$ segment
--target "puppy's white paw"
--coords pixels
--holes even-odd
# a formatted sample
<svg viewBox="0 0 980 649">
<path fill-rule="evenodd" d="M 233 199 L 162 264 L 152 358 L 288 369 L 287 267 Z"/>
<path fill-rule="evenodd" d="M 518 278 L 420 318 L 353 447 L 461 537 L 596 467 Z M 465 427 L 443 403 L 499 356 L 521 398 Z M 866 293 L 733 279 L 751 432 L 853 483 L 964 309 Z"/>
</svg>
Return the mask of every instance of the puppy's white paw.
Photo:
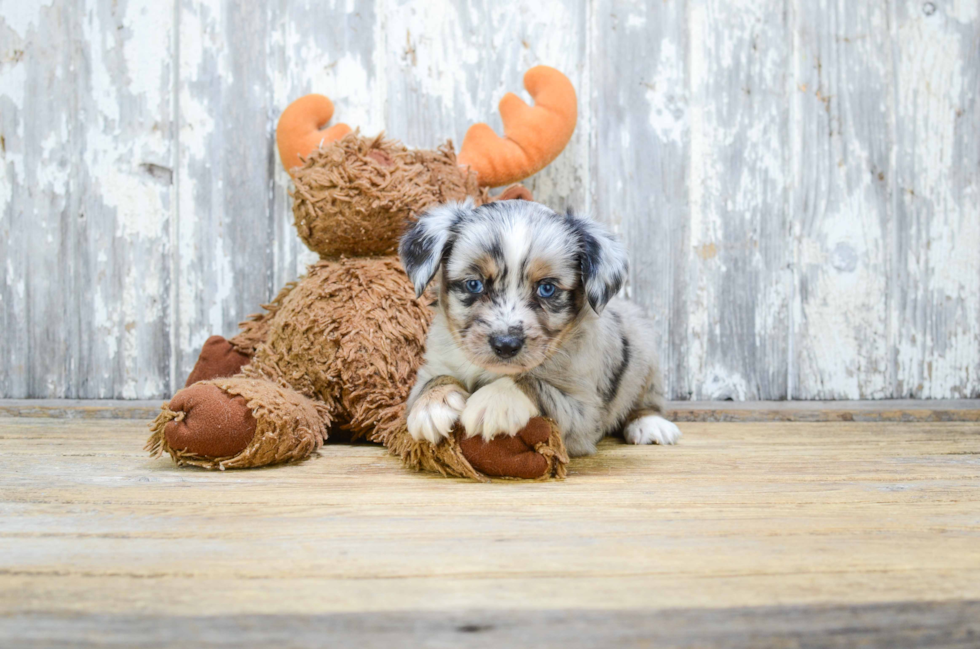
<svg viewBox="0 0 980 649">
<path fill-rule="evenodd" d="M 467 394 L 457 385 L 443 385 L 431 389 L 421 394 L 407 416 L 407 425 L 410 435 L 416 440 L 424 439 L 434 444 L 449 436 L 465 407 Z"/>
<path fill-rule="evenodd" d="M 471 395 L 462 414 L 461 420 L 468 438 L 480 434 L 486 442 L 499 434 L 513 435 L 526 425 L 529 419 L 539 414 L 538 409 L 522 390 L 509 378 L 501 378 L 478 390 Z"/>
<path fill-rule="evenodd" d="M 630 422 L 624 430 L 624 436 L 627 442 L 633 444 L 675 444 L 683 434 L 676 425 L 662 417 L 654 415 L 648 415 Z"/>
</svg>

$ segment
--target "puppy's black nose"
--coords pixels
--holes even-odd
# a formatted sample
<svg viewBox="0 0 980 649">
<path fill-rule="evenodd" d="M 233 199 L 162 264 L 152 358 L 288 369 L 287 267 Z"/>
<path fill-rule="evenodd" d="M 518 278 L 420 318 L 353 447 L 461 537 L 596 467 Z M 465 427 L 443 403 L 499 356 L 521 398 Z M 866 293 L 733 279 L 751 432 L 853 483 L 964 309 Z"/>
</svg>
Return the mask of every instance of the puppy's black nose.
<svg viewBox="0 0 980 649">
<path fill-rule="evenodd" d="M 523 345 L 524 340 L 523 336 L 508 335 L 494 335 L 490 337 L 489 342 L 496 355 L 501 358 L 510 358 L 514 356 L 519 352 Z"/>
</svg>

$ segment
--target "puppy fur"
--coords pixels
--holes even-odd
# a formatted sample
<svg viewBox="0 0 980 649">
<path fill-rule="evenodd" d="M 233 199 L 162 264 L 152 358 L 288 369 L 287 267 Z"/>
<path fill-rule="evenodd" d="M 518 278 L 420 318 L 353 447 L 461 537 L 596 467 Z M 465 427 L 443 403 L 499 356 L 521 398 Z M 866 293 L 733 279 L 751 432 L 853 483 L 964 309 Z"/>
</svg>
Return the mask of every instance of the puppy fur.
<svg viewBox="0 0 980 649">
<path fill-rule="evenodd" d="M 622 430 L 627 441 L 636 444 L 673 444 L 681 435 L 676 426 L 662 417 L 664 397 L 652 325 L 637 306 L 615 297 L 627 274 L 627 254 L 620 242 L 596 222 L 570 214 L 558 214 L 539 203 L 511 199 L 475 207 L 471 202 L 438 206 L 422 216 L 402 238 L 399 256 L 420 297 L 434 279 L 436 313 L 428 335 L 426 359 L 408 401 L 408 428 L 413 437 L 438 443 L 461 420 L 468 436 L 514 435 L 532 417 L 541 414 L 557 420 L 570 455 L 591 455 L 602 436 Z"/>
</svg>

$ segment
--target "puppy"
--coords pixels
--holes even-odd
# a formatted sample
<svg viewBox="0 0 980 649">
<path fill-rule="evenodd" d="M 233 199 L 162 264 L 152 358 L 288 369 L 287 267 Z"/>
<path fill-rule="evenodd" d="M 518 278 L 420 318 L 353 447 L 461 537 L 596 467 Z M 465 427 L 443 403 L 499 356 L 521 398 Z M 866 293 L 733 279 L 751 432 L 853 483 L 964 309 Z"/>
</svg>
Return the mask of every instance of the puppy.
<svg viewBox="0 0 980 649">
<path fill-rule="evenodd" d="M 627 273 L 628 261 L 624 247 L 598 223 L 569 214 L 559 214 L 538 203 L 510 199 L 474 207 L 472 203 L 440 205 L 423 215 L 406 233 L 400 243 L 400 258 L 419 296 L 438 275 L 436 313 L 428 335 L 426 357 L 408 401 L 408 430 L 413 437 L 439 443 L 460 420 L 468 436 L 481 435 L 485 439 L 517 433 L 533 416 L 544 415 L 557 421 L 570 455 L 591 455 L 602 436 L 622 429 L 627 441 L 634 444 L 673 444 L 682 434 L 675 425 L 662 417 L 664 398 L 652 327 L 639 308 L 615 297 Z"/>
</svg>

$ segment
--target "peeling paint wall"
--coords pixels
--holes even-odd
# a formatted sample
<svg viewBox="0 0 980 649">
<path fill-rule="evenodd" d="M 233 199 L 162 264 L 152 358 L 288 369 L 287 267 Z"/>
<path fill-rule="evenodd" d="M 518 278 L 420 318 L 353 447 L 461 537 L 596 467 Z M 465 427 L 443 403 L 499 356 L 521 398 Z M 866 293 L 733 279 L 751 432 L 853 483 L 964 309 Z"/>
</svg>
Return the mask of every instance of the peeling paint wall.
<svg viewBox="0 0 980 649">
<path fill-rule="evenodd" d="M 288 178 L 277 162 L 272 135 L 277 116 L 292 98 L 314 90 L 332 96 L 340 118 L 370 134 L 381 129 L 411 145 L 432 147 L 483 120 L 500 129 L 494 106 L 506 91 L 519 90 L 522 71 L 540 62 L 561 68 L 578 88 L 580 122 L 570 146 L 553 165 L 527 182 L 541 201 L 591 212 L 624 235 L 634 262 L 626 292 L 648 310 L 662 335 L 662 356 L 673 399 L 963 398 L 980 396 L 980 14 L 976 0 L 862 2 L 858 0 L 530 0 L 513 3 L 375 0 L 271 0 L 261 4 L 223 0 L 0 0 L 0 397 L 164 398 L 181 385 L 207 335 L 234 333 L 235 325 L 312 261 L 292 230 Z"/>
</svg>

